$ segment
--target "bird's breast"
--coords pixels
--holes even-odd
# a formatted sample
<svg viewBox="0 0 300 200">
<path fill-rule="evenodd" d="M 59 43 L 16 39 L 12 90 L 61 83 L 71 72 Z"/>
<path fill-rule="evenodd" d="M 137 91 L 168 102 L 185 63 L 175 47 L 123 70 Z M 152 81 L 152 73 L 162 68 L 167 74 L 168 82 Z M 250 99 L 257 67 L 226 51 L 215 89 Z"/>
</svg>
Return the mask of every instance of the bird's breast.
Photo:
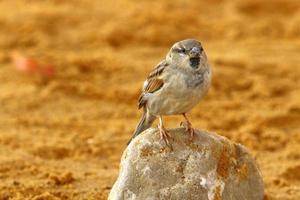
<svg viewBox="0 0 300 200">
<path fill-rule="evenodd" d="M 167 80 L 161 90 L 155 94 L 153 94 L 153 98 L 149 101 L 148 107 L 156 114 L 169 115 L 179 114 L 187 112 L 193 108 L 200 100 L 206 93 L 208 88 L 207 81 L 205 76 L 196 74 L 193 77 L 186 74 L 179 73 L 174 75 Z"/>
</svg>

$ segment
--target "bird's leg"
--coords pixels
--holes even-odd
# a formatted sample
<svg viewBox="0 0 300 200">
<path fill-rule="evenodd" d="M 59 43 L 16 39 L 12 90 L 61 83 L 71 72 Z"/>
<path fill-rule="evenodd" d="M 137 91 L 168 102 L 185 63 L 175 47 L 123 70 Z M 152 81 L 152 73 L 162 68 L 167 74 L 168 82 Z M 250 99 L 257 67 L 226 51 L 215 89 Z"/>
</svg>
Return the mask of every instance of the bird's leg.
<svg viewBox="0 0 300 200">
<path fill-rule="evenodd" d="M 184 127 L 186 131 L 190 134 L 191 138 L 193 138 L 195 130 L 194 132 L 194 128 L 193 128 L 191 123 L 188 119 L 185 113 L 182 114 L 185 119 L 185 120 L 183 123 L 182 121 L 180 125 Z"/>
<path fill-rule="evenodd" d="M 159 124 L 158 126 L 161 138 L 162 139 L 165 141 L 166 145 L 171 147 L 169 140 L 170 137 L 171 139 L 171 137 L 168 132 L 165 128 L 163 122 L 162 116 L 159 116 Z"/>
</svg>

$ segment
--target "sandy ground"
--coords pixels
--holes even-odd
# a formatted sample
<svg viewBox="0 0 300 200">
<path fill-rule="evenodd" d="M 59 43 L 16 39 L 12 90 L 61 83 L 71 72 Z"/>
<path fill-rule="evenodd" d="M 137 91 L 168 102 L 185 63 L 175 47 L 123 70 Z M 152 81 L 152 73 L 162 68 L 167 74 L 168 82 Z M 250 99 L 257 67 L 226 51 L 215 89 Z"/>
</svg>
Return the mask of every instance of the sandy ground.
<svg viewBox="0 0 300 200">
<path fill-rule="evenodd" d="M 221 134 L 248 147 L 260 165 L 266 188 L 265 200 L 300 200 L 300 8 L 300 2 L 296 0 L 284 1 L 235 0 L 189 1 L 178 0 L 143 2 L 132 0 L 115 1 L 57 0 L 1 0 L 0 6 L 0 200 L 15 199 L 54 200 L 63 199 L 106 199 L 109 191 L 118 174 L 119 160 L 122 152 L 137 123 L 140 113 L 136 105 L 142 83 L 149 72 L 165 55 L 172 43 L 178 40 L 191 37 L 201 40 L 209 57 L 213 70 L 213 80 L 212 87 L 207 97 L 189 114 L 194 126 Z M 10 53 L 17 51 L 41 61 L 53 64 L 56 70 L 56 76 L 49 80 L 43 80 L 39 77 L 25 75 L 17 72 L 10 60 Z M 181 118 L 170 116 L 167 120 L 167 127 L 178 127 Z"/>
</svg>

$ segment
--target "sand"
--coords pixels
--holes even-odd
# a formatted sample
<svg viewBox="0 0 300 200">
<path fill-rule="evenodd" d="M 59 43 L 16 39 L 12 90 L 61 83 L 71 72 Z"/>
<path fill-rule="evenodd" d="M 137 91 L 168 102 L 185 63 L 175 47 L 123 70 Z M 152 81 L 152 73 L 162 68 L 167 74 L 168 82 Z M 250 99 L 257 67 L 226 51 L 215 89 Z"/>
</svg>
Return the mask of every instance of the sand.
<svg viewBox="0 0 300 200">
<path fill-rule="evenodd" d="M 115 1 L 95 1 L 77 0 L 73 1 L 53 0 L 2 0 L 0 4 L 0 181 L 0 199 L 23 199 L 46 200 L 69 199 L 106 199 L 113 183 L 117 177 L 120 157 L 136 125 L 141 113 L 137 108 L 137 100 L 143 81 L 152 68 L 163 58 L 171 45 L 178 40 L 191 37 L 201 40 L 206 51 L 213 69 L 212 86 L 207 96 L 189 115 L 195 127 L 218 133 L 246 146 L 255 157 L 260 165 L 265 184 L 265 199 L 286 200 L 300 200 L 300 26 L 300 2 L 296 0 L 284 1 L 235 0 L 191 1 L 176 0 L 144 2 L 131 0 Z M 55 66 L 56 76 L 50 79 L 27 75 L 17 71 L 10 59 L 11 53 L 16 51 L 37 60 Z M 182 117 L 166 117 L 167 127 L 178 127 Z"/>
</svg>

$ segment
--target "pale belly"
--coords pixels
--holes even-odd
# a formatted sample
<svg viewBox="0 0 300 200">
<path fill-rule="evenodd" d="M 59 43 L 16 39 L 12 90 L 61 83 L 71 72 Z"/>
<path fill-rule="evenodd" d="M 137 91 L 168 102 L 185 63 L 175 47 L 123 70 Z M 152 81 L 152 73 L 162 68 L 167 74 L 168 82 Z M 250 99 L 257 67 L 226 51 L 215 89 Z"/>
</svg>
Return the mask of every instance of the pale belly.
<svg viewBox="0 0 300 200">
<path fill-rule="evenodd" d="M 155 93 L 149 95 L 147 102 L 147 107 L 149 112 L 154 115 L 176 115 L 189 112 L 192 108 L 196 106 L 203 97 L 207 93 L 209 85 L 209 77 L 205 78 L 202 82 L 197 85 L 190 87 L 187 83 L 183 77 L 175 77 L 173 80 L 168 82 L 168 84 L 165 84 L 163 88 Z"/>
</svg>

